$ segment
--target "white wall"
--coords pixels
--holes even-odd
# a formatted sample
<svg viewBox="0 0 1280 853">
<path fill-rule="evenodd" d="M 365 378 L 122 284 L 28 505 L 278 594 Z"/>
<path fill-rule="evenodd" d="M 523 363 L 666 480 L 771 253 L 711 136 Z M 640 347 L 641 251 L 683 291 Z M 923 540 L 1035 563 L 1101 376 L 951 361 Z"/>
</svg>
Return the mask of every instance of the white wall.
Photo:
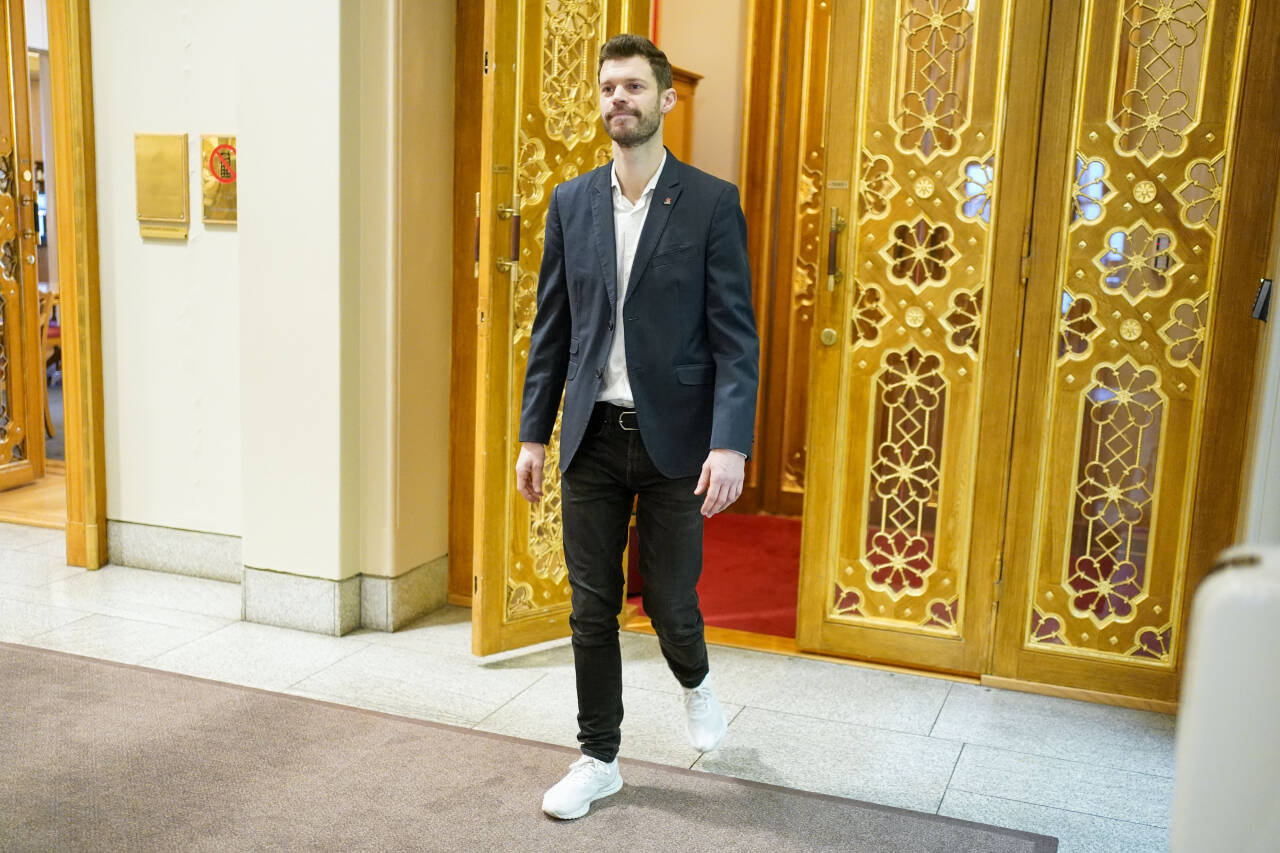
<svg viewBox="0 0 1280 853">
<path fill-rule="evenodd" d="M 736 184 L 739 180 L 745 70 L 744 62 L 749 0 L 700 0 L 696 3 L 665 1 L 660 6 L 658 44 L 672 64 L 705 76 L 699 82 L 694 96 L 692 165 Z"/>
<path fill-rule="evenodd" d="M 48 33 L 46 0 L 24 0 L 23 5 L 24 17 L 27 45 L 28 49 L 48 51 Z"/>
<path fill-rule="evenodd" d="M 96 0 L 91 4 L 106 442 L 107 517 L 111 519 L 230 534 L 243 532 L 241 449 L 239 249 L 246 229 L 206 228 L 199 220 L 200 133 L 238 133 L 242 92 L 265 101 L 261 78 L 238 84 L 231 46 L 245 38 L 228 6 L 187 0 Z M 188 133 L 192 225 L 187 242 L 142 240 L 136 222 L 133 139 L 135 132 Z M 260 213 L 248 227 L 263 231 L 254 246 L 261 245 L 287 216 L 284 205 L 273 210 L 268 224 Z M 259 173 L 258 157 L 249 156 L 249 171 Z M 259 193 L 249 193 L 249 204 L 263 204 Z M 308 17 L 294 14 L 290 26 Z"/>
</svg>

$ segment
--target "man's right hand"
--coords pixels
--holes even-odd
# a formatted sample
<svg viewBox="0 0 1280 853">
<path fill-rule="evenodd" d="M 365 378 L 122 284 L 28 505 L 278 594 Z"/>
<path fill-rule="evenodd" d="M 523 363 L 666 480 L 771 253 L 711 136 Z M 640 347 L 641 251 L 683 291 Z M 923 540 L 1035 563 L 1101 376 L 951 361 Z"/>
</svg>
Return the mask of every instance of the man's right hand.
<svg viewBox="0 0 1280 853">
<path fill-rule="evenodd" d="M 516 466 L 516 486 L 519 493 L 530 503 L 536 503 L 543 498 L 543 469 L 545 458 L 545 445 L 533 442 L 522 442 Z"/>
</svg>

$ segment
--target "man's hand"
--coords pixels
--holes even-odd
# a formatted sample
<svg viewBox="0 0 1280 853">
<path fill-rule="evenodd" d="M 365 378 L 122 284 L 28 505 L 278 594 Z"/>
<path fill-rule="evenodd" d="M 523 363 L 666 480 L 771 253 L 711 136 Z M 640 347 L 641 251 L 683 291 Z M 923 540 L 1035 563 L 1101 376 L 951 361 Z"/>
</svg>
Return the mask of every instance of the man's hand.
<svg viewBox="0 0 1280 853">
<path fill-rule="evenodd" d="M 543 498 L 543 468 L 545 460 L 545 445 L 533 442 L 522 442 L 516 466 L 516 486 L 519 493 L 530 503 L 536 503 Z"/>
<path fill-rule="evenodd" d="M 707 493 L 701 511 L 703 516 L 709 518 L 725 509 L 739 498 L 743 488 L 745 459 L 742 454 L 732 450 L 722 449 L 712 449 L 703 465 L 700 478 L 694 493 L 695 495 Z"/>
</svg>

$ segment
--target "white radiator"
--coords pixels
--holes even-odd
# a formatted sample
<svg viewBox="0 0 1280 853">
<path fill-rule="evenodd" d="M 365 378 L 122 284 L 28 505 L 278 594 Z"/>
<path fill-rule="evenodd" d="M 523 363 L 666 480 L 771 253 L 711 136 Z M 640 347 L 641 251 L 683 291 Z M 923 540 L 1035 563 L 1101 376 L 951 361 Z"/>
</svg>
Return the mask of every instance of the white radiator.
<svg viewBox="0 0 1280 853">
<path fill-rule="evenodd" d="M 1171 836 L 1172 853 L 1280 853 L 1280 547 L 1236 547 L 1224 553 L 1218 563 L 1223 566 L 1208 577 L 1195 596 L 1176 735 L 1176 774 Z"/>
</svg>

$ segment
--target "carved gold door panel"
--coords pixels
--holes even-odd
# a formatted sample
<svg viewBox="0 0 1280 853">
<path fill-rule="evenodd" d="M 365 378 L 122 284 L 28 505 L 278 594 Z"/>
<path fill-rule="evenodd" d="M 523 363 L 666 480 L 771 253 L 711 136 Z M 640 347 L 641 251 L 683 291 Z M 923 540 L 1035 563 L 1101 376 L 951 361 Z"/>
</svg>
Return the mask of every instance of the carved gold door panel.
<svg viewBox="0 0 1280 853">
<path fill-rule="evenodd" d="M 1012 63 L 1016 60 L 1012 3 L 966 0 L 871 0 L 837 5 L 830 23 L 831 53 L 825 128 L 814 118 L 801 165 L 803 187 L 796 212 L 803 224 L 796 279 L 815 295 L 815 350 L 809 390 L 809 450 L 798 640 L 802 647 L 942 669 L 978 672 L 989 649 L 1015 333 L 1022 299 L 1018 260 L 1030 184 L 1028 134 L 1006 134 Z M 814 4 L 810 38 L 821 44 L 827 4 Z M 852 51 L 861 57 L 856 66 L 843 57 Z"/>
<path fill-rule="evenodd" d="M 27 59 L 22 2 L 6 0 L 3 6 L 7 70 L 0 83 L 6 108 L 0 123 L 0 489 L 21 485 L 44 474 L 44 364 L 40 336 L 36 262 L 34 164 L 32 160 L 27 107 Z"/>
<path fill-rule="evenodd" d="M 561 544 L 558 465 L 559 421 L 547 450 L 543 501 L 530 506 L 513 489 L 521 401 L 547 208 L 553 187 L 610 161 L 612 147 L 598 115 L 598 49 L 608 37 L 621 32 L 648 32 L 649 3 L 629 0 L 487 0 L 485 16 L 485 56 L 476 58 L 477 73 L 484 71 L 482 178 L 478 215 L 479 346 L 477 351 L 478 451 L 474 555 L 476 561 L 473 603 L 473 650 L 480 655 L 567 635 L 570 596 Z"/>
<path fill-rule="evenodd" d="M 1206 381 L 1211 363 L 1252 364 L 1254 340 L 1247 311 L 1236 318 L 1220 316 L 1225 231 L 1233 181 L 1249 180 L 1246 142 L 1236 137 L 1251 3 L 1218 0 L 1085 0 L 1056 6 L 1049 51 L 1066 59 L 1046 84 L 1044 150 L 1040 153 L 1032 294 L 1024 337 L 1006 569 L 1008 598 L 1001 604 L 997 673 L 1023 679 L 1164 699 L 1174 696 L 1190 586 L 1188 559 L 1193 541 L 1231 540 L 1232 530 L 1192 530 L 1195 500 L 1214 500 L 1211 491 L 1198 494 L 1206 443 L 1229 439 L 1204 432 L 1208 407 L 1236 406 L 1241 418 L 1247 411 L 1248 387 Z M 1219 471 L 1201 484 L 1229 501 L 1238 470 Z"/>
</svg>

